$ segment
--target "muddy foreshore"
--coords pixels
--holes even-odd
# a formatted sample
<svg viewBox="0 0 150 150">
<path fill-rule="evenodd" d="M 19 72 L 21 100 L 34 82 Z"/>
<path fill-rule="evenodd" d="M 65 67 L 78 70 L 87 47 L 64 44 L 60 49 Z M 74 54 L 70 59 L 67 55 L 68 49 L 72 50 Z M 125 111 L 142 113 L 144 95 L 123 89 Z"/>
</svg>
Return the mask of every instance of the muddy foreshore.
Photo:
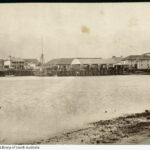
<svg viewBox="0 0 150 150">
<path fill-rule="evenodd" d="M 90 122 L 89 127 L 70 132 L 65 133 L 54 137 L 37 141 L 33 141 L 33 142 L 29 144 L 139 144 L 144 140 L 149 137 L 150 137 L 150 111 L 146 110 L 146 111 L 142 113 L 138 113 L 124 116 L 108 120 L 104 120 L 96 122 L 91 123 Z"/>
</svg>

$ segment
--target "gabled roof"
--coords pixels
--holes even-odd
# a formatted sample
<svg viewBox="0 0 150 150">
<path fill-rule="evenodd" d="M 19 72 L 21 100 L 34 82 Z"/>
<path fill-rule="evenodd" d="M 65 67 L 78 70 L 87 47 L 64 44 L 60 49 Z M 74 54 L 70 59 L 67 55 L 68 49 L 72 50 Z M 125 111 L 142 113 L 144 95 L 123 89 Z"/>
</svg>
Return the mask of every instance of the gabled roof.
<svg viewBox="0 0 150 150">
<path fill-rule="evenodd" d="M 150 54 L 148 53 L 141 55 L 139 59 L 140 60 L 150 60 Z"/>
<path fill-rule="evenodd" d="M 101 59 L 100 65 L 101 64 L 113 64 L 120 63 L 121 62 L 123 58 L 121 57 L 113 57 L 111 58 Z"/>
<path fill-rule="evenodd" d="M 101 59 L 102 58 L 79 58 L 76 60 L 79 60 L 80 64 L 99 64 L 99 63 Z"/>
<path fill-rule="evenodd" d="M 79 64 L 86 64 L 84 65 L 89 64 L 89 65 L 94 64 L 115 64 L 121 62 L 122 58 L 123 57 L 113 57 L 111 58 L 106 59 L 96 58 L 63 58 L 50 60 L 46 65 L 46 66 L 51 65 L 64 65 Z"/>
<path fill-rule="evenodd" d="M 36 59 L 24 59 L 25 63 L 32 63 L 38 65 L 39 63 L 40 62 Z"/>
<path fill-rule="evenodd" d="M 61 65 L 59 64 L 64 65 L 70 65 L 72 63 L 73 59 L 74 58 L 60 58 L 56 59 L 53 59 L 46 63 L 48 64 L 45 65 Z"/>
<path fill-rule="evenodd" d="M 141 55 L 146 55 L 150 56 L 150 53 L 145 53 Z"/>
<path fill-rule="evenodd" d="M 123 60 L 150 60 L 150 53 L 144 53 L 146 54 L 138 55 L 131 55 L 124 58 Z"/>
<path fill-rule="evenodd" d="M 126 57 L 122 60 L 136 60 L 140 58 L 142 56 L 140 55 L 130 55 Z"/>
<path fill-rule="evenodd" d="M 9 59 L 13 62 L 24 62 L 24 59 L 16 57 L 12 57 Z"/>
</svg>

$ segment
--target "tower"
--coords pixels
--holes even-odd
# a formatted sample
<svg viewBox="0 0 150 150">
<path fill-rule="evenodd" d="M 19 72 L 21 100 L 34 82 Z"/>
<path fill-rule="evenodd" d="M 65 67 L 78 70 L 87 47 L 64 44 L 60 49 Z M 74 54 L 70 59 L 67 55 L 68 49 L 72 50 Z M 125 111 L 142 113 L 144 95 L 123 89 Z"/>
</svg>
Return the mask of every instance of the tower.
<svg viewBox="0 0 150 150">
<path fill-rule="evenodd" d="M 43 67 L 44 63 L 45 63 L 43 50 L 44 49 L 43 46 L 43 38 L 41 39 L 42 51 L 40 59 L 41 66 Z"/>
<path fill-rule="evenodd" d="M 45 61 L 44 60 L 44 56 L 43 51 L 40 58 L 41 67 L 42 66 L 43 66 Z"/>
</svg>

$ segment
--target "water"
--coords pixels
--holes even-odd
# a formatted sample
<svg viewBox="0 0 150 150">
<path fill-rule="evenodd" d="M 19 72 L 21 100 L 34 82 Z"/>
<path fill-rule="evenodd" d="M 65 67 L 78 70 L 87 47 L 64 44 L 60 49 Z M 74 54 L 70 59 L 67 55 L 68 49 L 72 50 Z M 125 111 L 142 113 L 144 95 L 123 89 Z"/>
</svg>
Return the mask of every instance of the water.
<svg viewBox="0 0 150 150">
<path fill-rule="evenodd" d="M 95 121 L 102 119 L 107 119 L 130 113 L 141 112 L 146 109 L 150 109 L 149 100 L 150 102 L 150 95 L 149 91 L 150 87 L 150 76 L 138 75 L 133 75 L 131 76 L 110 76 L 88 77 L 4 77 L 0 78 L 0 107 L 1 105 L 0 114 L 0 143 L 7 143 L 30 142 L 34 140 L 43 139 L 70 130 L 82 127 L 83 126 L 90 122 Z"/>
</svg>

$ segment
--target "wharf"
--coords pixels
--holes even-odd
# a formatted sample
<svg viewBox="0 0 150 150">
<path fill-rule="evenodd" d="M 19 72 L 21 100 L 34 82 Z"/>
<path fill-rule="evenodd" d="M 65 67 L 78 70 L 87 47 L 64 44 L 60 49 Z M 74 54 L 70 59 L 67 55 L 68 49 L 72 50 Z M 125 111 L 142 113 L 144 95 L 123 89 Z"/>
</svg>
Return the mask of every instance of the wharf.
<svg viewBox="0 0 150 150">
<path fill-rule="evenodd" d="M 30 76 L 34 75 L 33 72 L 33 70 L 0 70 L 0 76 Z"/>
</svg>

